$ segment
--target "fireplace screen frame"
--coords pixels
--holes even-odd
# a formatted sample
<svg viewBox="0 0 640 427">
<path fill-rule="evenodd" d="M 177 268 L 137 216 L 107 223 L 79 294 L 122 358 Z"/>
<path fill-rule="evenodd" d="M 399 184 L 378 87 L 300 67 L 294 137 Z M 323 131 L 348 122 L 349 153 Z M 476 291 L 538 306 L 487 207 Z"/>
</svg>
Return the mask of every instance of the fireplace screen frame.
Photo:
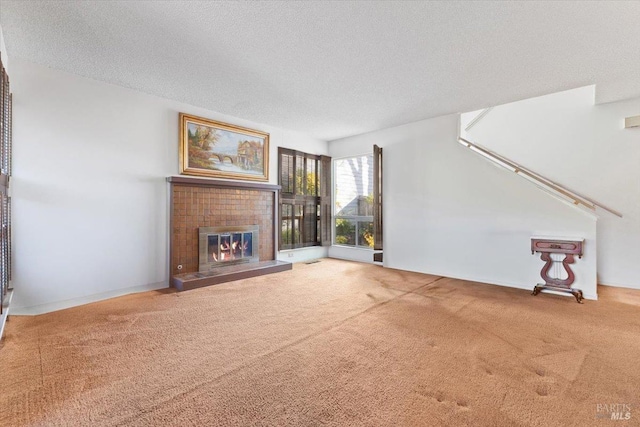
<svg viewBox="0 0 640 427">
<path fill-rule="evenodd" d="M 198 228 L 199 238 L 199 272 L 204 272 L 230 265 L 259 261 L 259 225 L 250 225 L 248 226 L 201 227 Z M 231 244 L 240 244 L 240 258 L 232 254 Z M 210 237 L 216 241 L 217 254 L 210 254 Z M 245 247 L 246 241 L 246 234 L 251 233 L 250 252 L 248 256 L 249 248 Z M 239 234 L 243 237 L 239 243 L 233 236 Z M 223 245 L 223 241 L 227 241 L 228 245 Z"/>
</svg>

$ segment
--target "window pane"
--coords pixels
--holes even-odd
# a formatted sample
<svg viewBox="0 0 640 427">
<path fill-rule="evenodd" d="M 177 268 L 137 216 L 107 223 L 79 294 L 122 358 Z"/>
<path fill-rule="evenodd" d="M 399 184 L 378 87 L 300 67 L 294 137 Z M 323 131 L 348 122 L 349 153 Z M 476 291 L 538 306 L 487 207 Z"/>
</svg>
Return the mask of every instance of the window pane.
<svg viewBox="0 0 640 427">
<path fill-rule="evenodd" d="M 304 216 L 304 243 L 312 243 L 316 242 L 317 220 L 316 203 L 307 203 L 304 208 L 305 209 Z"/>
<path fill-rule="evenodd" d="M 295 173 L 296 179 L 296 185 L 295 194 L 300 195 L 304 195 L 305 182 L 304 184 L 305 179 L 304 172 L 304 157 L 299 155 L 296 158 L 296 169 Z"/>
<path fill-rule="evenodd" d="M 306 194 L 309 195 L 317 196 L 317 187 L 316 160 L 312 159 L 307 159 L 307 163 L 306 186 Z"/>
<path fill-rule="evenodd" d="M 293 179 L 294 175 L 293 166 L 293 156 L 286 154 L 281 154 L 281 164 L 280 171 L 281 169 L 280 183 L 283 193 L 293 193 Z"/>
<path fill-rule="evenodd" d="M 339 159 L 334 162 L 334 182 L 335 244 L 355 246 L 366 248 L 373 248 L 373 154 L 351 158 Z"/>
<path fill-rule="evenodd" d="M 373 221 L 369 221 L 365 222 L 359 221 L 358 224 L 358 246 L 373 248 L 374 244 L 373 235 L 374 235 L 373 228 Z"/>
<path fill-rule="evenodd" d="M 281 239 L 283 247 L 287 245 L 291 245 L 293 241 L 292 231 L 293 225 L 291 218 L 292 214 L 292 205 L 288 204 L 282 204 L 282 214 L 281 235 Z"/>
<path fill-rule="evenodd" d="M 363 216 L 370 216 L 373 212 L 372 208 L 373 202 L 373 155 L 371 155 L 335 160 L 335 210 L 336 216 L 350 216 L 354 215 Z"/>
<path fill-rule="evenodd" d="M 320 215 L 321 209 L 321 205 L 317 205 L 316 208 L 316 241 L 317 243 L 321 243 L 321 213 Z"/>
<path fill-rule="evenodd" d="M 335 229 L 335 243 L 341 245 L 348 245 L 355 246 L 356 242 L 356 222 L 346 219 L 337 218 L 335 221 L 336 226 Z"/>
<path fill-rule="evenodd" d="M 293 236 L 293 240 L 294 244 L 302 244 L 302 235 L 303 213 L 303 205 L 294 205 L 294 225 L 293 229 L 294 233 Z"/>
</svg>

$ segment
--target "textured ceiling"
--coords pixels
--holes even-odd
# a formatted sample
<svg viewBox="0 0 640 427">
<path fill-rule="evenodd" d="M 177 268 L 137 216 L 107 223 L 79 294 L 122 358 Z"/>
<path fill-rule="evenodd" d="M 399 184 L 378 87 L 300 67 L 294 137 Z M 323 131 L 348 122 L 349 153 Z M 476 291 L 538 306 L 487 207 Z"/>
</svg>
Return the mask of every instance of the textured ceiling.
<svg viewBox="0 0 640 427">
<path fill-rule="evenodd" d="M 598 99 L 603 102 L 640 95 L 640 2 L 508 2 L 450 2 L 408 3 L 386 2 L 117 2 L 0 1 L 0 19 L 9 55 L 58 69 L 195 105 L 257 122 L 301 131 L 317 138 L 330 140 L 444 114 L 472 110 L 594 83 L 598 85 Z"/>
</svg>

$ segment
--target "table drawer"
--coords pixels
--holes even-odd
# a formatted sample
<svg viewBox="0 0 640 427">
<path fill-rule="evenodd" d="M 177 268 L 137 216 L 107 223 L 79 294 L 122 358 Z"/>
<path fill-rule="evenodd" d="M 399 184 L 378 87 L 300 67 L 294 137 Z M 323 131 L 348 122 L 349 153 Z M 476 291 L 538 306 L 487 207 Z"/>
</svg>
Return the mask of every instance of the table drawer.
<svg viewBox="0 0 640 427">
<path fill-rule="evenodd" d="M 570 241 L 564 240 L 542 239 L 531 239 L 531 248 L 532 252 L 538 252 L 561 253 L 579 255 L 583 255 L 583 241 Z"/>
</svg>

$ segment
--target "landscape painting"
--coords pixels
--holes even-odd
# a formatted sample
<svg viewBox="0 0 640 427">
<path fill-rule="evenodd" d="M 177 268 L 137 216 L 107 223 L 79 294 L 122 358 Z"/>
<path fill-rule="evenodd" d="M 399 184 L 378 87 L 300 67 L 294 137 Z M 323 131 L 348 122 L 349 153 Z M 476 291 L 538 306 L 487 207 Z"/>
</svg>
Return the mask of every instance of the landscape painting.
<svg viewBox="0 0 640 427">
<path fill-rule="evenodd" d="M 263 181 L 268 181 L 269 134 L 262 132 L 241 127 L 181 113 L 180 118 L 180 174 L 210 177 Z"/>
</svg>

